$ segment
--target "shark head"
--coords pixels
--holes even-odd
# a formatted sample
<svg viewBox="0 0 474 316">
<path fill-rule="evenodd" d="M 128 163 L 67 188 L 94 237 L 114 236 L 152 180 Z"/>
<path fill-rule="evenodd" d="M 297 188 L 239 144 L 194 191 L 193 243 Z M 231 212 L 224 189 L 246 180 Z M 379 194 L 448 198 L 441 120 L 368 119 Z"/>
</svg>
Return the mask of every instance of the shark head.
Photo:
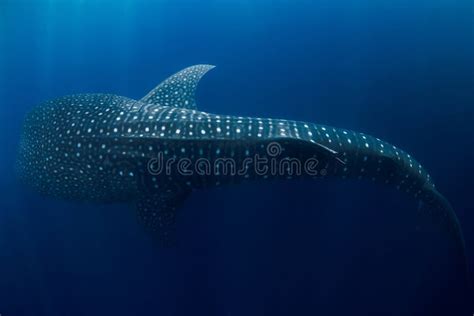
<svg viewBox="0 0 474 316">
<path fill-rule="evenodd" d="M 81 94 L 62 97 L 48 101 L 36 107 L 29 113 L 24 121 L 16 167 L 20 178 L 26 183 L 42 194 L 72 200 L 113 201 L 128 200 L 137 194 L 137 175 L 143 167 L 143 159 L 148 157 L 141 150 L 154 144 L 154 139 L 165 136 L 162 128 L 174 124 L 167 115 L 161 117 L 160 113 L 169 109 L 175 109 L 179 105 L 182 112 L 189 113 L 196 109 L 195 92 L 198 82 L 214 65 L 197 65 L 183 70 L 165 80 L 139 101 L 120 96 L 107 94 Z M 130 142 L 141 143 L 135 152 L 129 150 L 125 152 L 120 149 Z M 156 124 L 157 120 L 164 122 L 158 131 Z"/>
</svg>

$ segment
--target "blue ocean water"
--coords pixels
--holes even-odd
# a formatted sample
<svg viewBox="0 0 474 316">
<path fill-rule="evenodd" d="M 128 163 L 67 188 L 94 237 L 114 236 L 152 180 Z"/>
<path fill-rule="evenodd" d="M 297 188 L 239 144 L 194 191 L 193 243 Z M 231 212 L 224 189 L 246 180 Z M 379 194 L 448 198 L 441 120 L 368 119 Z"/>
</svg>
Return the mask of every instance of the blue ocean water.
<svg viewBox="0 0 474 316">
<path fill-rule="evenodd" d="M 216 64 L 217 68 L 204 78 L 198 92 L 199 109 L 215 113 L 295 119 L 353 129 L 379 137 L 410 152 L 429 170 L 440 191 L 451 201 L 463 227 L 471 268 L 474 272 L 474 216 L 472 204 L 474 146 L 474 2 L 465 0 L 400 1 L 308 0 L 212 0 L 106 1 L 0 0 L 0 98 L 1 102 L 0 211 L 0 315 L 6 315 L 424 315 L 472 315 L 472 304 L 450 242 L 437 226 L 416 222 L 416 203 L 395 190 L 363 182 L 331 180 L 255 184 L 193 193 L 178 216 L 179 248 L 158 249 L 137 223 L 133 209 L 125 205 L 81 205 L 42 197 L 19 184 L 13 169 L 23 117 L 37 104 L 53 97 L 82 92 L 107 92 L 139 99 L 167 76 L 187 66 L 200 63 Z"/>
</svg>

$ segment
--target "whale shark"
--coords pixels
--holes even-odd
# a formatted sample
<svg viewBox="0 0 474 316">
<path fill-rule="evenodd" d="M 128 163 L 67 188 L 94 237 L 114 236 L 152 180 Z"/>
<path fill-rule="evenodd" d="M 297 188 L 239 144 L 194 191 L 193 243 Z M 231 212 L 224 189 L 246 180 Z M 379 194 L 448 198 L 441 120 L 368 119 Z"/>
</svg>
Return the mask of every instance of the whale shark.
<svg viewBox="0 0 474 316">
<path fill-rule="evenodd" d="M 37 106 L 26 116 L 20 141 L 17 168 L 21 179 L 36 190 L 46 195 L 69 200 L 110 203 L 131 203 L 136 210 L 138 219 L 150 233 L 165 244 L 174 241 L 177 211 L 191 192 L 202 189 L 248 182 L 301 178 L 322 179 L 328 177 L 343 179 L 362 179 L 391 186 L 413 197 L 419 204 L 418 211 L 434 220 L 454 239 L 458 249 L 464 254 L 464 242 L 460 224 L 450 204 L 437 190 L 428 172 L 409 154 L 395 146 L 375 137 L 347 129 L 291 120 L 233 116 L 214 114 L 199 110 L 195 101 L 196 89 L 201 78 L 215 66 L 209 65 L 196 65 L 185 69 L 169 77 L 139 100 L 111 94 L 77 94 L 54 99 Z"/>
</svg>

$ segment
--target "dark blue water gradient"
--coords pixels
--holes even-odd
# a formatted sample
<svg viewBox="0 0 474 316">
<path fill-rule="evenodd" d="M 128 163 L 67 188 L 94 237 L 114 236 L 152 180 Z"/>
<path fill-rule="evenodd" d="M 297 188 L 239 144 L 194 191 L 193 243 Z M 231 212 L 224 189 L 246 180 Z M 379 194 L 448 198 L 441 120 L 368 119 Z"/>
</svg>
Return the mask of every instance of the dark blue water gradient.
<svg viewBox="0 0 474 316">
<path fill-rule="evenodd" d="M 109 92 L 139 99 L 169 74 L 192 64 L 209 63 L 219 66 L 202 81 L 198 95 L 199 108 L 211 112 L 296 119 L 349 128 L 375 135 L 410 152 L 430 171 L 441 192 L 451 201 L 464 229 L 471 267 L 474 271 L 474 214 L 472 204 L 474 146 L 474 3 L 465 0 L 399 1 L 263 1 L 238 0 L 188 1 L 24 1 L 0 0 L 0 103 L 1 149 L 0 172 L 0 314 L 5 315 L 304 315 L 471 315 L 462 275 L 449 240 L 436 226 L 424 225 L 415 218 L 416 203 L 392 189 L 355 181 L 288 182 L 219 189 L 192 195 L 179 215 L 180 248 L 158 249 L 137 224 L 132 208 L 125 206 L 78 205 L 41 197 L 18 184 L 12 169 L 23 116 L 34 106 L 45 99 L 78 92 Z"/>
</svg>

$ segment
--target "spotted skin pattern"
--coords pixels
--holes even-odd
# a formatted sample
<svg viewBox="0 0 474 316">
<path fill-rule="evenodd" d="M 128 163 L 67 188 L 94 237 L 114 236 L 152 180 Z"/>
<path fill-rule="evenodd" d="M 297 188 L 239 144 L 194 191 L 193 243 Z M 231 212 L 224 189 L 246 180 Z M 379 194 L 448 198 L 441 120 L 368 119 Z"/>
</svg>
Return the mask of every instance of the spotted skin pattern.
<svg viewBox="0 0 474 316">
<path fill-rule="evenodd" d="M 160 152 L 164 154 L 165 160 L 185 158 L 193 160 L 203 158 L 214 162 L 220 158 L 232 158 L 240 165 L 247 158 L 257 154 L 269 158 L 267 147 L 274 142 L 281 145 L 284 155 L 301 159 L 318 158 L 321 173 L 310 177 L 329 177 L 365 179 L 390 185 L 422 201 L 428 214 L 438 219 L 464 249 L 462 234 L 456 216 L 449 204 L 436 190 L 427 172 L 414 158 L 402 150 L 381 140 L 362 133 L 310 123 L 286 120 L 219 115 L 197 111 L 193 93 L 201 77 L 214 66 L 198 65 L 186 69 L 170 77 L 139 101 L 111 94 L 82 94 L 63 97 L 49 101 L 35 108 L 26 118 L 20 144 L 18 167 L 21 178 L 42 193 L 61 198 L 84 201 L 109 202 L 136 202 L 139 217 L 142 223 L 162 239 L 167 241 L 174 226 L 175 211 L 191 190 L 255 180 L 295 176 L 258 174 L 250 169 L 243 175 L 218 174 L 184 176 L 176 172 L 168 174 L 154 175 L 149 172 L 148 162 Z"/>
</svg>

